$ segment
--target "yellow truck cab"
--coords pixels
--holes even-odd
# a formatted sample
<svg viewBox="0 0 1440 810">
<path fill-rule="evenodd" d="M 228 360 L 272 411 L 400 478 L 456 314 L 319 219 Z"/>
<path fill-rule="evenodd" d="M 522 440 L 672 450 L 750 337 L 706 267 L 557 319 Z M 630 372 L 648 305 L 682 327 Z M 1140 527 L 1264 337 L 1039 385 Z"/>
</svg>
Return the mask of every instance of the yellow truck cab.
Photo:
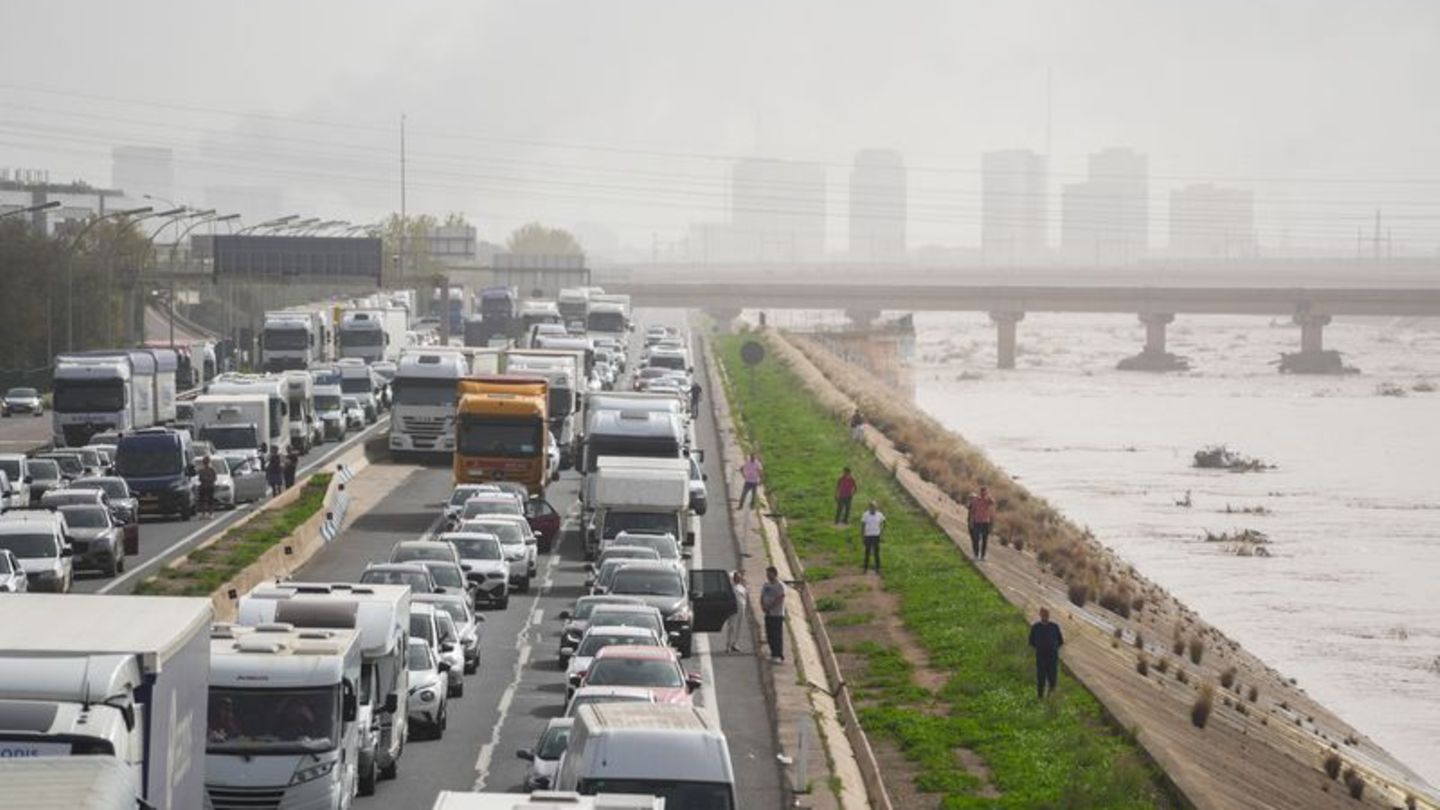
<svg viewBox="0 0 1440 810">
<path fill-rule="evenodd" d="M 544 378 L 512 375 L 485 375 L 460 379 L 457 385 L 456 435 L 453 472 L 455 484 L 512 481 L 524 484 L 532 496 L 542 496 L 553 471 L 549 468 L 548 383 Z"/>
</svg>

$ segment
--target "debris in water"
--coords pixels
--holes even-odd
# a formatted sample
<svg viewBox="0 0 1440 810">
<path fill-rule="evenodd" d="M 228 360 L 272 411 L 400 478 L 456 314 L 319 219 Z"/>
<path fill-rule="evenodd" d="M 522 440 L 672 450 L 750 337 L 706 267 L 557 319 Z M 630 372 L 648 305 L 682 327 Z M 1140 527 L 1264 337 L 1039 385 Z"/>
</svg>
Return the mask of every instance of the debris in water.
<svg viewBox="0 0 1440 810">
<path fill-rule="evenodd" d="M 1268 464 L 1259 459 L 1249 457 L 1232 450 L 1224 445 L 1209 445 L 1195 452 L 1193 466 L 1202 469 L 1224 469 L 1235 472 L 1250 472 L 1274 469 L 1275 465 Z"/>
</svg>

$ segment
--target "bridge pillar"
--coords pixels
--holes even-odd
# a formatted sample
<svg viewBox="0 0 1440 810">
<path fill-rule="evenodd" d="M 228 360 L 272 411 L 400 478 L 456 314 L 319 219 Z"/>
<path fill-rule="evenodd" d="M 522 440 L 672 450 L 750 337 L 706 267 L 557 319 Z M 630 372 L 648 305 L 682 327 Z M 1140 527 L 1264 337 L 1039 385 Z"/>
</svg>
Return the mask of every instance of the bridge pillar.
<svg viewBox="0 0 1440 810">
<path fill-rule="evenodd" d="M 1306 354 L 1317 354 L 1324 351 L 1323 342 L 1323 328 L 1331 322 L 1331 315 L 1303 313 L 1295 315 L 1294 320 L 1301 328 L 1301 353 Z"/>
<path fill-rule="evenodd" d="M 1015 369 L 1017 349 L 1017 324 L 1024 318 L 1025 312 L 989 312 L 991 320 L 997 326 L 997 369 Z"/>
<path fill-rule="evenodd" d="M 1144 350 L 1146 354 L 1158 355 L 1166 353 L 1166 338 L 1167 326 L 1174 321 L 1174 315 L 1167 313 L 1142 313 L 1139 318 L 1146 328 L 1146 338 Z"/>
<path fill-rule="evenodd" d="M 733 331 L 735 321 L 741 314 L 741 309 L 710 305 L 702 309 L 715 323 L 716 330 L 722 334 Z"/>
</svg>

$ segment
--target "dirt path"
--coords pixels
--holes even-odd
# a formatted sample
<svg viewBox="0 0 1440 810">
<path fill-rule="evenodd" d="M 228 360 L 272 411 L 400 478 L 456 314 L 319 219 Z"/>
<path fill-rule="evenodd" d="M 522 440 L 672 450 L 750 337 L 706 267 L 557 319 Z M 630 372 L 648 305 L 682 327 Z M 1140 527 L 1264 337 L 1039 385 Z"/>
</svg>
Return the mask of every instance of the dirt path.
<svg viewBox="0 0 1440 810">
<path fill-rule="evenodd" d="M 1125 618 L 1093 604 L 1076 608 L 1067 595 L 1065 583 L 1038 560 L 1032 549 L 1018 550 L 993 542 L 981 571 L 1010 601 L 1031 614 L 1043 604 L 1059 616 L 1066 632 L 1065 665 L 1101 700 L 1120 726 L 1130 729 L 1196 808 L 1309 808 L 1405 807 L 1407 795 L 1421 796 L 1416 807 L 1440 807 L 1440 801 L 1414 773 L 1280 675 L 1207 624 L 1096 541 L 1089 550 L 1106 570 L 1122 571 L 1145 598 L 1144 607 Z M 894 396 L 877 381 L 800 338 L 769 334 L 771 345 L 826 407 L 842 415 L 856 408 L 852 393 L 877 402 Z M 883 465 L 896 470 L 898 480 L 968 556 L 964 508 L 916 473 L 905 456 L 879 431 L 867 426 L 867 441 Z M 1327 778 L 1322 763 L 1333 753 L 1365 783 L 1363 801 L 1352 799 L 1343 780 Z M 1191 709 L 1205 684 L 1214 690 L 1213 709 L 1203 730 L 1192 725 Z M 1188 645 L 1179 656 L 1172 650 L 1176 637 L 1202 641 L 1200 662 L 1191 661 Z M 815 363 L 842 377 L 850 391 L 840 390 Z M 1230 689 L 1221 686 L 1222 677 L 1233 668 Z M 1138 672 L 1137 659 L 1144 656 L 1148 673 Z"/>
</svg>

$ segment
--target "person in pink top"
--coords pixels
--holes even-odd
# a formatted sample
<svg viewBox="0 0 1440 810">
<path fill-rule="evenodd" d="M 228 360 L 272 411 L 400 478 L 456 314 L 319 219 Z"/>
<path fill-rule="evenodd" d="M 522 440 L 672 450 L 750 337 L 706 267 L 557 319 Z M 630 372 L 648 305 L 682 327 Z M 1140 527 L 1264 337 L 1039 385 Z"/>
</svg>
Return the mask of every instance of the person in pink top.
<svg viewBox="0 0 1440 810">
<path fill-rule="evenodd" d="M 852 501 L 857 489 L 857 484 L 852 475 L 849 467 L 845 467 L 837 483 L 835 496 L 836 500 L 836 510 L 834 524 L 843 525 L 848 523 Z"/>
<path fill-rule="evenodd" d="M 988 543 L 988 537 L 992 528 L 995 509 L 995 501 L 988 491 L 988 487 L 982 486 L 977 494 L 971 496 L 968 505 L 968 520 L 972 545 L 972 552 L 976 560 L 985 560 Z"/>
<path fill-rule="evenodd" d="M 763 472 L 763 466 L 756 455 L 752 453 L 740 468 L 743 480 L 742 492 L 739 501 L 739 508 L 744 509 L 746 505 L 746 498 L 749 497 L 751 507 L 755 506 L 756 496 Z"/>
</svg>

